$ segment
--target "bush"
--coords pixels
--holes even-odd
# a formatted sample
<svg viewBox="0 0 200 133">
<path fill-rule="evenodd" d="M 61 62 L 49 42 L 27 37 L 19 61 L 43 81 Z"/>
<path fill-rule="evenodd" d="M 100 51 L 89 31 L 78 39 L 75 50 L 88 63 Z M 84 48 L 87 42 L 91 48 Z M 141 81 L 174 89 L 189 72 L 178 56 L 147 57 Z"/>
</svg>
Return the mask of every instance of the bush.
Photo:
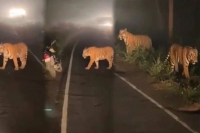
<svg viewBox="0 0 200 133">
<path fill-rule="evenodd" d="M 200 102 L 200 87 L 190 88 L 192 87 L 189 87 L 185 88 L 181 88 L 180 92 L 182 93 L 180 93 L 184 100 L 188 103 L 195 103 Z"/>
<path fill-rule="evenodd" d="M 197 84 L 196 87 L 184 87 L 179 83 L 178 83 L 175 81 L 176 77 L 174 72 L 172 70 L 171 72 L 171 67 L 169 63 L 169 61 L 165 62 L 164 61 L 166 57 L 167 56 L 162 53 L 164 53 L 163 50 L 156 50 L 159 52 L 150 52 L 144 49 L 145 48 L 140 48 L 136 51 L 134 51 L 130 54 L 128 54 L 122 51 L 122 49 L 119 45 L 116 47 L 116 51 L 125 57 L 125 61 L 126 61 L 129 63 L 139 64 L 139 65 L 142 69 L 146 71 L 153 77 L 159 80 L 163 80 L 161 81 L 166 85 L 166 89 L 175 91 L 176 92 L 187 102 L 192 103 L 196 102 L 200 102 L 200 77 L 191 77 L 191 80 Z M 195 69 L 194 66 L 191 70 L 191 73 L 195 73 Z"/>
<path fill-rule="evenodd" d="M 150 52 L 148 51 L 144 48 L 139 48 L 139 49 L 134 51 L 130 54 L 124 53 L 125 57 L 125 61 L 126 61 L 130 63 L 138 63 L 143 66 L 144 65 L 148 65 L 145 63 L 149 63 L 147 62 Z"/>
</svg>

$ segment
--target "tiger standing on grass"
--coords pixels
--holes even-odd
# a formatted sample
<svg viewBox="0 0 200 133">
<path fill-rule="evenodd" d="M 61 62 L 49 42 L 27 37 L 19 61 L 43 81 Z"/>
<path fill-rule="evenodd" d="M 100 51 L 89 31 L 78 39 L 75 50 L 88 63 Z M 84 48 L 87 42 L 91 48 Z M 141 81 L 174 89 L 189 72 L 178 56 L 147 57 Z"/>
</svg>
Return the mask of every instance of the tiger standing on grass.
<svg viewBox="0 0 200 133">
<path fill-rule="evenodd" d="M 170 58 L 171 71 L 172 73 L 175 69 L 176 72 L 180 71 L 178 69 L 178 64 L 182 64 L 183 66 L 183 71 L 182 75 L 185 75 L 186 78 L 190 78 L 188 67 L 190 63 L 194 64 L 198 62 L 198 50 L 195 48 L 194 48 L 187 46 L 182 46 L 177 44 L 173 44 L 170 48 L 169 52 L 164 62 L 165 62 Z"/>
<path fill-rule="evenodd" d="M 95 62 L 96 66 L 95 69 L 98 69 L 99 67 L 99 60 L 107 60 L 109 64 L 109 67 L 108 65 L 107 69 L 111 69 L 113 64 L 115 63 L 113 63 L 114 55 L 114 51 L 112 47 L 108 46 L 104 47 L 99 47 L 101 48 L 96 47 L 92 46 L 94 47 L 89 47 L 84 49 L 82 55 L 82 56 L 85 60 L 86 57 L 90 57 L 90 61 L 88 65 L 88 66 L 84 69 L 89 70 L 94 62 Z"/>
<path fill-rule="evenodd" d="M 5 69 L 8 59 L 12 59 L 14 63 L 15 68 L 13 69 L 15 70 L 24 69 L 27 61 L 28 49 L 28 48 L 24 43 L 20 42 L 20 43 L 13 44 L 9 43 L 0 44 L 0 56 L 2 53 L 4 57 L 3 60 L 3 65 L 0 69 Z M 21 62 L 21 66 L 19 67 L 18 65 L 17 58 L 19 58 Z"/>
<path fill-rule="evenodd" d="M 152 42 L 151 38 L 146 35 L 133 35 L 132 33 L 128 32 L 129 31 L 125 28 L 126 29 L 121 29 L 119 32 L 118 37 L 120 40 L 124 40 L 124 42 L 126 46 L 126 52 L 127 54 L 131 54 L 132 52 L 132 51 L 136 50 L 140 47 L 143 47 L 147 49 L 148 50 L 153 50 L 152 43 Z"/>
</svg>

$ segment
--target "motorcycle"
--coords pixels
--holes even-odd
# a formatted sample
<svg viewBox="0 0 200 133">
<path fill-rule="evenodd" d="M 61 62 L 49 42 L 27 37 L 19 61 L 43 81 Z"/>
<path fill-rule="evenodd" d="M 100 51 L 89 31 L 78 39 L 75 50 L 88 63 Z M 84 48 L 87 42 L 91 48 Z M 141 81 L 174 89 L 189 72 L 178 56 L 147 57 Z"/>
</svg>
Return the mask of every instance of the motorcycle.
<svg viewBox="0 0 200 133">
<path fill-rule="evenodd" d="M 56 41 L 55 39 L 51 44 L 49 48 L 49 46 L 47 47 L 46 48 L 44 53 L 43 56 L 44 59 L 43 60 L 45 63 L 46 68 L 51 76 L 51 77 L 55 78 L 56 76 L 56 72 L 62 72 L 62 65 L 61 61 L 62 60 L 58 61 L 58 57 L 57 59 L 55 54 L 56 52 L 52 47 L 52 46 Z"/>
</svg>

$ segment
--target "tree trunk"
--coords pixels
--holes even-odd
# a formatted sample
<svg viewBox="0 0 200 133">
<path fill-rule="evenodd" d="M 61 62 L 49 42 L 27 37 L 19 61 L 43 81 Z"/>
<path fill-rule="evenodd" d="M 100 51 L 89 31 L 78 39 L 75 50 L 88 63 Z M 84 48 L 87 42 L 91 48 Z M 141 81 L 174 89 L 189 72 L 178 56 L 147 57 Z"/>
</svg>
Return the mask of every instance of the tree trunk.
<svg viewBox="0 0 200 133">
<path fill-rule="evenodd" d="M 172 42 L 173 32 L 173 3 L 174 1 L 173 0 L 169 0 L 169 9 L 168 13 L 169 11 L 169 16 L 168 21 L 169 19 L 168 25 L 168 29 L 169 27 L 168 32 L 169 36 L 168 34 L 169 40 L 169 44 L 170 46 Z"/>
<path fill-rule="evenodd" d="M 196 14 L 195 18 L 196 17 L 195 21 L 196 23 L 195 22 L 196 26 L 195 25 L 196 29 L 196 45 L 195 45 L 200 51 L 200 1 L 197 1 L 196 4 L 197 4 L 196 8 L 198 9 L 194 10 L 197 12 L 195 12 Z"/>
<path fill-rule="evenodd" d="M 157 18 L 158 22 L 159 31 L 162 31 L 164 29 L 163 24 L 162 15 L 160 11 L 159 1 L 157 0 L 155 0 L 156 10 L 157 14 Z"/>
<path fill-rule="evenodd" d="M 198 32 L 198 44 L 199 42 L 198 46 L 200 43 L 200 1 L 198 1 L 198 8 L 197 6 L 198 14 L 197 22 Z"/>
</svg>

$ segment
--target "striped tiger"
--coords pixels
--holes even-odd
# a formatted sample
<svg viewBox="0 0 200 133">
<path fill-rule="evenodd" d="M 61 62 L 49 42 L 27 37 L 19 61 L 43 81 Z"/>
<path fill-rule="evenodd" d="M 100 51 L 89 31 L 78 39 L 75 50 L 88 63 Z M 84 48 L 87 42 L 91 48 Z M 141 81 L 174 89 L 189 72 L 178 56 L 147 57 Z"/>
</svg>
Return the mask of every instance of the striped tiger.
<svg viewBox="0 0 200 133">
<path fill-rule="evenodd" d="M 13 44 L 9 43 L 0 44 L 0 55 L 4 54 L 2 55 L 4 56 L 3 61 L 3 65 L 0 69 L 5 69 L 8 59 L 12 59 L 14 63 L 15 67 L 14 70 L 19 70 L 18 61 L 17 63 L 17 58 L 19 58 L 21 62 L 21 64 L 20 69 L 24 69 L 27 61 L 28 49 L 26 45 L 24 43 L 20 42 L 20 43 Z"/>
<path fill-rule="evenodd" d="M 107 60 L 109 64 L 109 67 L 108 65 L 107 69 L 111 69 L 113 64 L 115 63 L 113 62 L 114 56 L 114 52 L 113 48 L 109 46 L 103 47 L 96 47 L 92 46 L 94 47 L 89 47 L 84 49 L 82 55 L 82 56 L 85 60 L 86 57 L 90 57 L 90 61 L 88 65 L 88 66 L 84 69 L 89 70 L 94 62 L 95 62 L 96 66 L 95 69 L 98 69 L 99 67 L 99 60 Z"/>
<path fill-rule="evenodd" d="M 180 71 L 178 69 L 178 64 L 182 64 L 183 66 L 183 71 L 182 75 L 185 75 L 186 78 L 190 78 L 188 67 L 190 63 L 194 64 L 198 62 L 198 50 L 195 48 L 194 48 L 187 46 L 183 46 L 176 44 L 172 44 L 174 45 L 171 45 L 169 52 L 164 62 L 165 62 L 170 58 L 171 71 L 172 73 L 175 69 L 176 72 Z"/>
<path fill-rule="evenodd" d="M 129 31 L 125 28 L 126 29 L 121 29 L 119 32 L 118 37 L 120 40 L 124 40 L 124 42 L 126 46 L 126 53 L 128 54 L 132 53 L 132 51 L 136 50 L 140 47 L 143 47 L 149 50 L 154 50 L 152 46 L 152 42 L 151 38 L 146 35 L 133 35 L 132 33 L 128 32 Z"/>
</svg>

